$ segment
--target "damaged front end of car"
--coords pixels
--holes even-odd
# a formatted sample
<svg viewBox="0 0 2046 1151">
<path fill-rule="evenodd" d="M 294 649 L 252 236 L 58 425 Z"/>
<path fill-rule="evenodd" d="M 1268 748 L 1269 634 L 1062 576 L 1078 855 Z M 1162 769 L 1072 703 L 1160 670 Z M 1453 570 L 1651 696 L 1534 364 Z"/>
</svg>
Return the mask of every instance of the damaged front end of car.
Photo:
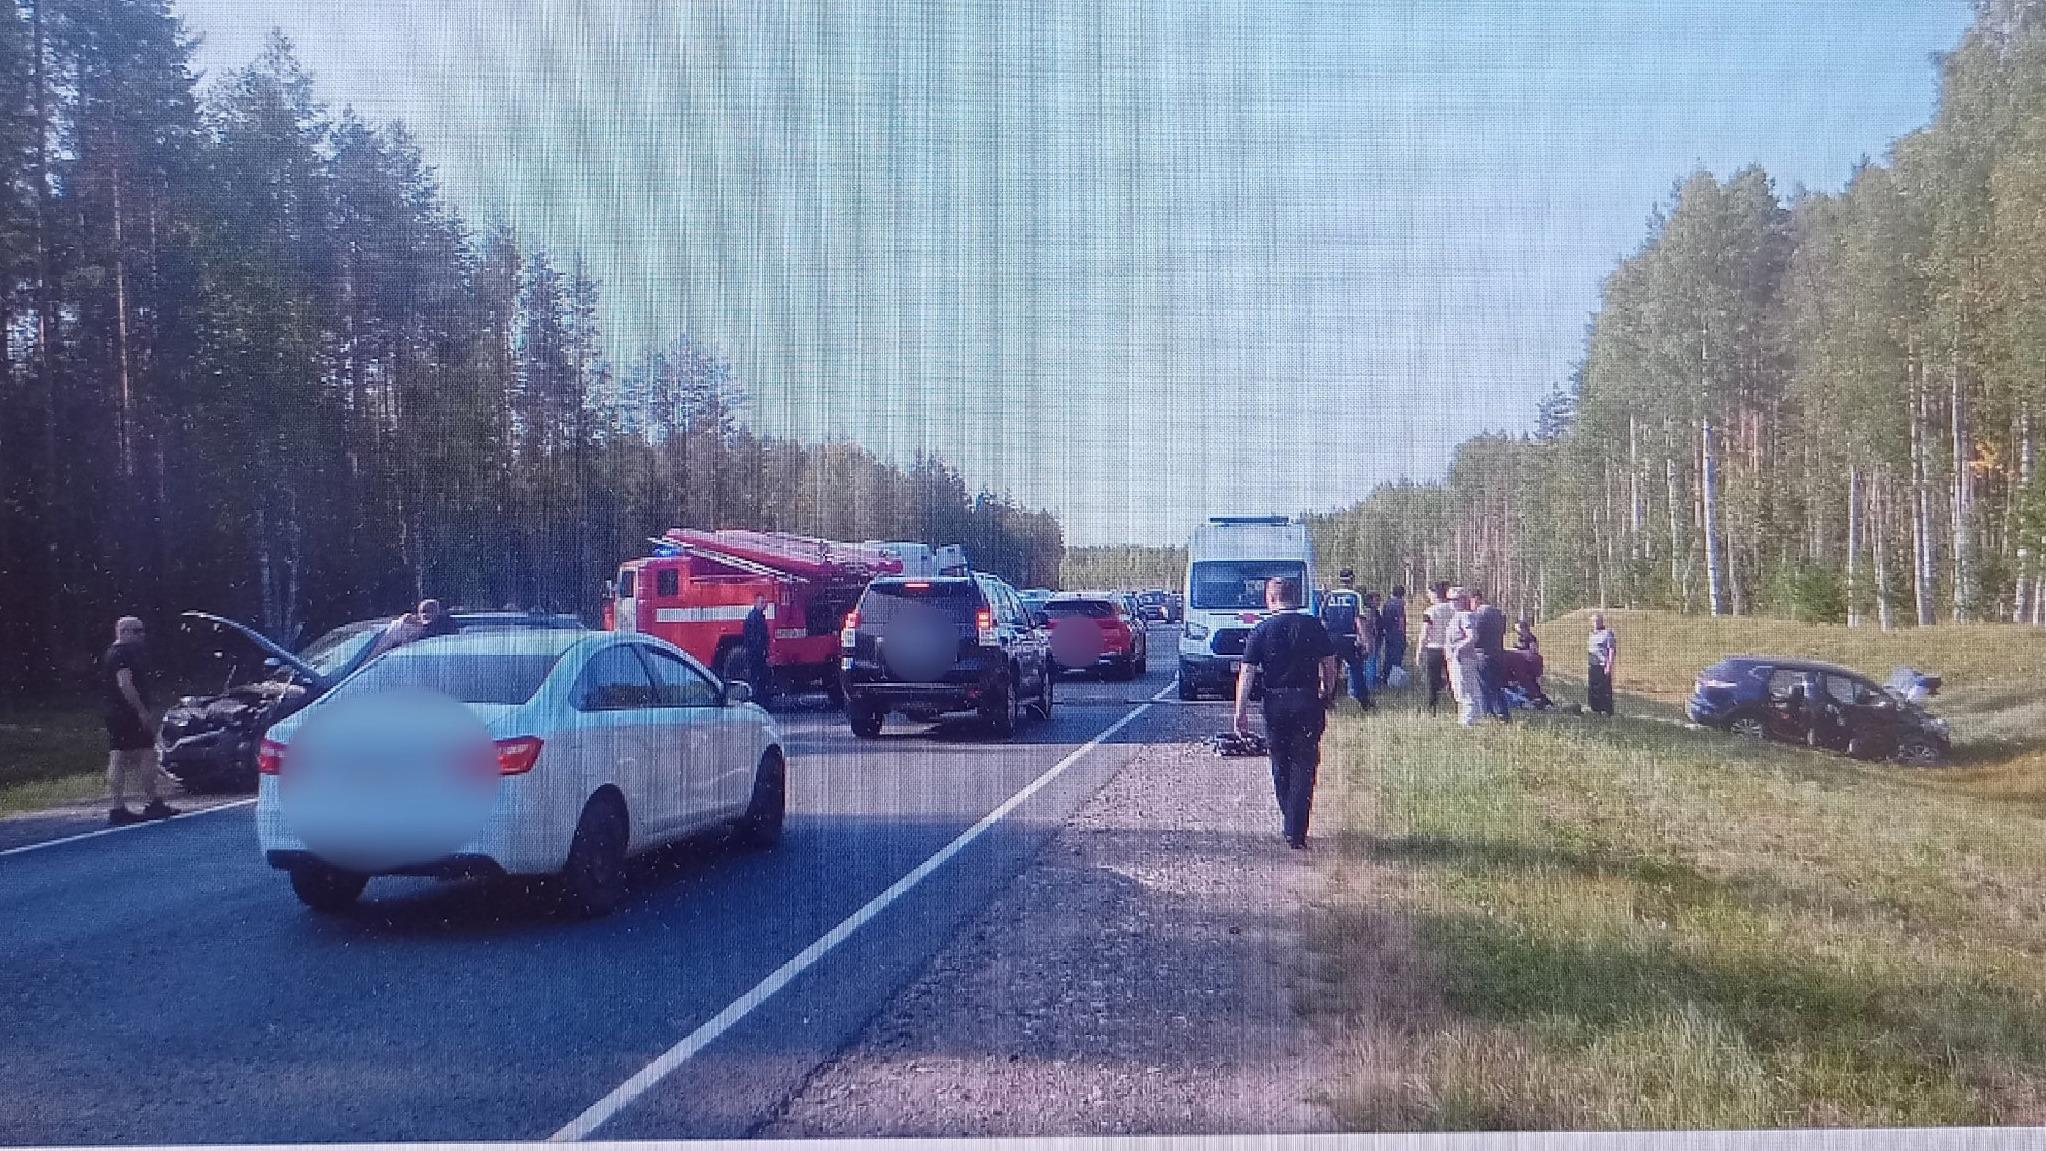
<svg viewBox="0 0 2046 1151">
<path fill-rule="evenodd" d="M 184 612 L 186 630 L 207 632 L 215 642 L 215 658 L 230 659 L 220 645 L 236 634 L 262 652 L 272 678 L 234 684 L 241 661 L 229 660 L 229 686 L 217 694 L 184 697 L 165 711 L 157 736 L 162 767 L 190 792 L 243 792 L 255 790 L 257 779 L 257 752 L 264 733 L 272 725 L 309 702 L 331 685 L 319 671 L 245 623 L 205 613 Z"/>
<path fill-rule="evenodd" d="M 191 792 L 226 792 L 254 790 L 257 775 L 256 758 L 260 740 L 269 727 L 304 704 L 309 692 L 298 683 L 267 681 L 236 686 L 219 695 L 184 697 L 165 711 L 158 738 L 163 768 Z"/>
</svg>

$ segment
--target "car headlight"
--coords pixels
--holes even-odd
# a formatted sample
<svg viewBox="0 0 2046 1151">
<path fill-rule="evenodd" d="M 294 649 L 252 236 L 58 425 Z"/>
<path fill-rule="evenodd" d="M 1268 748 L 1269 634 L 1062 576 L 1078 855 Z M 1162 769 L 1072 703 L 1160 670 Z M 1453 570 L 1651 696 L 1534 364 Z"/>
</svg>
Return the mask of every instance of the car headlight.
<svg viewBox="0 0 2046 1151">
<path fill-rule="evenodd" d="M 1210 633 L 1207 627 L 1199 623 L 1189 622 L 1185 625 L 1184 632 L 1185 638 L 1197 641 L 1205 640 Z"/>
</svg>

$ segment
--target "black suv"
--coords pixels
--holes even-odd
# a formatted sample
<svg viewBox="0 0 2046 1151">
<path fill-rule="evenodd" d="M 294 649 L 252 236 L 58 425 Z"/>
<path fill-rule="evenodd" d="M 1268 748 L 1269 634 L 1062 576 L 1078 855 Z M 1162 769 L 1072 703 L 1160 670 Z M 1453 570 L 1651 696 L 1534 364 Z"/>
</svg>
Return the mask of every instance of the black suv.
<svg viewBox="0 0 2046 1151">
<path fill-rule="evenodd" d="M 1686 711 L 1694 723 L 1754 738 L 1817 746 L 1862 759 L 1894 758 L 1909 763 L 1930 764 L 1942 761 L 1952 749 L 1946 723 L 1859 673 L 1835 665 L 1794 658 L 1742 656 L 1725 659 L 1701 672 Z"/>
<path fill-rule="evenodd" d="M 217 694 L 185 696 L 165 710 L 157 736 L 163 768 L 191 792 L 247 791 L 256 788 L 258 744 L 267 728 L 313 701 L 369 662 L 370 648 L 394 617 L 358 621 L 332 629 L 294 653 L 246 623 L 204 612 L 185 612 L 184 630 L 203 633 L 214 656 L 225 666 L 223 690 Z M 463 631 L 582 628 L 575 616 L 540 613 L 459 610 L 449 613 Z M 264 671 L 243 673 L 249 664 L 259 665 Z M 264 658 L 250 659 L 250 647 Z"/>
<path fill-rule="evenodd" d="M 890 711 L 922 722 L 947 713 L 976 712 L 1004 739 L 1017 728 L 1026 703 L 1038 716 L 1048 718 L 1053 707 L 1054 683 L 1047 641 L 1039 619 L 1004 581 L 980 572 L 971 576 L 926 578 L 884 577 L 869 584 L 841 634 L 842 672 L 849 726 L 860 739 L 878 736 Z"/>
</svg>

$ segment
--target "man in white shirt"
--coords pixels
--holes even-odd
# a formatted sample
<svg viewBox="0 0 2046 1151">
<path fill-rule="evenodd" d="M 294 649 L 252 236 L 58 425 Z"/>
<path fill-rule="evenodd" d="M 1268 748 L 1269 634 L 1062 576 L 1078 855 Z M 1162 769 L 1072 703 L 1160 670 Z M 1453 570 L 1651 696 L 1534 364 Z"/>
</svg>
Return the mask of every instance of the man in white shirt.
<svg viewBox="0 0 2046 1151">
<path fill-rule="evenodd" d="M 1466 726 L 1476 726 L 1482 713 L 1483 692 L 1478 669 L 1478 636 L 1476 631 L 1474 606 L 1465 588 L 1451 588 L 1452 601 L 1456 610 L 1448 629 L 1446 651 L 1452 691 L 1459 705 L 1459 721 Z"/>
<path fill-rule="evenodd" d="M 1446 581 L 1439 581 L 1430 588 L 1430 605 L 1422 612 L 1423 624 L 1421 643 L 1421 667 L 1428 684 L 1428 708 L 1431 713 L 1435 712 L 1441 692 L 1451 687 L 1446 651 L 1449 628 L 1456 614 L 1450 587 Z"/>
</svg>

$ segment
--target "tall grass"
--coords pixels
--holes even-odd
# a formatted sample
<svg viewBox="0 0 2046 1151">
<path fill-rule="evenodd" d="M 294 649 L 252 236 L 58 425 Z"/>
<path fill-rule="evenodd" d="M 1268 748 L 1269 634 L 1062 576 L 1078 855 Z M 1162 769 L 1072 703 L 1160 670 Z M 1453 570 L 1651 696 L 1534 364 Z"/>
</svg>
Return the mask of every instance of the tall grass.
<svg viewBox="0 0 2046 1151">
<path fill-rule="evenodd" d="M 2021 732 L 2046 684 L 2046 640 L 2015 628 L 1932 629 L 1890 637 L 1791 624 L 1750 625 L 1616 612 L 1623 647 L 1622 711 L 1667 712 L 1705 664 L 1729 652 L 1756 650 L 1829 658 L 1881 676 L 1899 662 L 1942 672 L 1965 768 L 1929 771 L 1867 764 L 1639 719 L 1556 718 L 1472 731 L 1408 712 L 1341 721 L 1333 730 L 1328 798 L 1340 830 L 1314 938 L 1326 978 L 1308 1005 L 1349 1027 L 1356 1045 L 1337 1109 L 1353 1128 L 1650 1128 L 2039 1122 L 2046 1113 L 2046 841 L 2034 803 L 2042 756 Z M 1549 623 L 1543 645 L 1554 668 L 1586 632 L 1582 617 Z"/>
</svg>

